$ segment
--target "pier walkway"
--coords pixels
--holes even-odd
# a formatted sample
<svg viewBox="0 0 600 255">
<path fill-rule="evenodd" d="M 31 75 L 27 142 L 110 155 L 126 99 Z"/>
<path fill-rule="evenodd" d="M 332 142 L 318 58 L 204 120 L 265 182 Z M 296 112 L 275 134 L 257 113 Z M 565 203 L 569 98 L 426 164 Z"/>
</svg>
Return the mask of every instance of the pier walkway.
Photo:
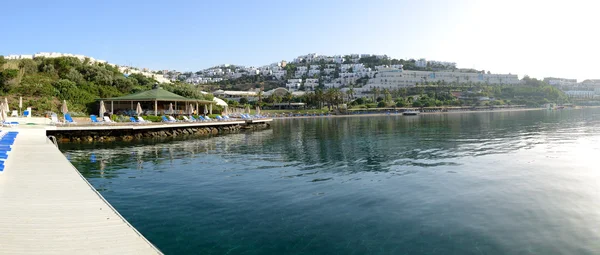
<svg viewBox="0 0 600 255">
<path fill-rule="evenodd" d="M 0 173 L 0 254 L 162 254 L 118 213 L 79 173 L 62 154 L 54 144 L 48 140 L 45 128 L 21 128 L 12 130 L 19 132 L 5 165 L 4 171 Z"/>
</svg>

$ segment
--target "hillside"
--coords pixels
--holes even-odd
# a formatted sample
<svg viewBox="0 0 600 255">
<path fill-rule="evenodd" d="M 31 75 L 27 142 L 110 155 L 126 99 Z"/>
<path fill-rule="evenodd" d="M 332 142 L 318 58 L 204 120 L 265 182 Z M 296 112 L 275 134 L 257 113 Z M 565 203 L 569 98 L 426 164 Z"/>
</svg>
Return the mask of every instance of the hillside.
<svg viewBox="0 0 600 255">
<path fill-rule="evenodd" d="M 88 114 L 94 109 L 96 99 L 101 98 L 120 96 L 150 89 L 157 81 L 139 74 L 126 75 L 120 72 L 117 67 L 101 63 L 90 63 L 87 59 L 82 61 L 74 57 L 42 58 L 15 60 L 6 60 L 0 55 L 0 96 L 9 98 L 10 109 L 18 109 L 18 97 L 23 96 L 23 107 L 33 107 L 35 113 L 42 115 L 47 111 L 59 112 L 62 100 L 67 100 L 70 112 Z M 195 86 L 183 83 L 168 84 L 164 83 L 161 86 L 165 89 L 183 96 L 191 98 L 200 98 L 204 97 Z"/>
</svg>

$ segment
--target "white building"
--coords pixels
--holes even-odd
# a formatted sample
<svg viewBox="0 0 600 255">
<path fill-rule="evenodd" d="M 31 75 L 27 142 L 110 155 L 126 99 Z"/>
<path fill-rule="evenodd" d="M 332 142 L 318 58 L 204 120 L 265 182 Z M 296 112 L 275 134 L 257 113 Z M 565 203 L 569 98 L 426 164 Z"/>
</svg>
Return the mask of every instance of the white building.
<svg viewBox="0 0 600 255">
<path fill-rule="evenodd" d="M 344 60 L 343 56 L 339 55 L 334 55 L 333 58 L 333 62 L 337 64 L 341 64 L 345 61 Z"/>
<path fill-rule="evenodd" d="M 278 71 L 274 71 L 272 74 L 275 78 L 280 79 L 284 78 L 286 75 L 286 70 L 282 70 Z"/>
<path fill-rule="evenodd" d="M 308 71 L 308 77 L 315 77 L 313 76 L 318 75 L 322 72 L 318 69 L 312 69 Z"/>
<path fill-rule="evenodd" d="M 570 97 L 573 98 L 594 98 L 595 94 L 596 94 L 595 91 L 579 91 L 574 90 L 570 91 L 565 91 L 565 94 Z"/>
<path fill-rule="evenodd" d="M 382 68 L 376 73 L 375 78 L 369 80 L 369 82 L 362 89 L 366 91 L 375 87 L 392 89 L 408 87 L 412 87 L 418 84 L 437 82 L 466 84 L 471 83 L 496 84 L 504 84 L 517 85 L 521 83 L 517 75 L 507 74 L 494 74 L 472 73 L 467 73 L 447 71 L 441 72 L 417 71 L 410 71 L 394 68 Z"/>
<path fill-rule="evenodd" d="M 306 79 L 304 85 L 305 89 L 307 89 L 314 90 L 319 84 L 319 80 L 317 79 Z"/>
<path fill-rule="evenodd" d="M 420 59 L 415 62 L 415 66 L 418 67 L 423 68 L 427 67 L 427 62 L 425 58 L 422 58 Z"/>
<path fill-rule="evenodd" d="M 286 89 L 287 88 L 291 90 L 295 90 L 299 89 L 302 83 L 302 79 L 288 79 L 288 81 L 286 85 Z"/>
<path fill-rule="evenodd" d="M 577 81 L 576 79 L 558 78 L 546 77 L 548 78 L 544 78 L 544 81 L 548 83 L 549 85 L 557 87 L 571 87 L 577 85 Z"/>
</svg>

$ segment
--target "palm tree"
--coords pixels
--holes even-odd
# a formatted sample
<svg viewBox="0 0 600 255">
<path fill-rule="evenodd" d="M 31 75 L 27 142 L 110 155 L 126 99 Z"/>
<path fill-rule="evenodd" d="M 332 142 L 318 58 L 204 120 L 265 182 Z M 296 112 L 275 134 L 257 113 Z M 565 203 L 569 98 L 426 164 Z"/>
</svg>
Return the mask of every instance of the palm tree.
<svg viewBox="0 0 600 255">
<path fill-rule="evenodd" d="M 324 93 L 322 89 L 318 88 L 319 89 L 315 90 L 315 99 L 319 109 L 321 109 L 323 107 L 322 104 L 324 100 Z"/>
<path fill-rule="evenodd" d="M 285 99 L 288 103 L 288 108 L 291 108 L 291 102 L 293 98 L 293 94 L 291 92 L 287 92 L 284 97 Z"/>
<path fill-rule="evenodd" d="M 354 98 L 354 91 L 353 87 L 350 87 L 347 92 L 347 93 L 349 97 L 349 101 L 353 100 Z"/>
<path fill-rule="evenodd" d="M 263 92 L 262 87 L 258 93 L 257 92 L 258 101 L 258 105 L 260 106 L 262 102 Z"/>
</svg>

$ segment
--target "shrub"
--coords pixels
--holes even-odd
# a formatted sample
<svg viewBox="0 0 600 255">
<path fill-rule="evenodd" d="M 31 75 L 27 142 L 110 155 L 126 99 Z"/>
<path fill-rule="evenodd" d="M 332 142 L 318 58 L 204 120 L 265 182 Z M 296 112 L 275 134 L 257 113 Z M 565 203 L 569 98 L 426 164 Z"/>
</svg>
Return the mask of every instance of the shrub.
<svg viewBox="0 0 600 255">
<path fill-rule="evenodd" d="M 143 116 L 144 121 L 145 120 L 148 120 L 154 122 L 160 122 L 162 121 L 162 117 L 161 116 L 157 116 L 149 115 L 147 116 Z"/>
<path fill-rule="evenodd" d="M 386 107 L 386 103 L 382 101 L 381 101 L 377 104 L 378 105 L 376 106 L 381 108 L 382 107 Z"/>
</svg>

